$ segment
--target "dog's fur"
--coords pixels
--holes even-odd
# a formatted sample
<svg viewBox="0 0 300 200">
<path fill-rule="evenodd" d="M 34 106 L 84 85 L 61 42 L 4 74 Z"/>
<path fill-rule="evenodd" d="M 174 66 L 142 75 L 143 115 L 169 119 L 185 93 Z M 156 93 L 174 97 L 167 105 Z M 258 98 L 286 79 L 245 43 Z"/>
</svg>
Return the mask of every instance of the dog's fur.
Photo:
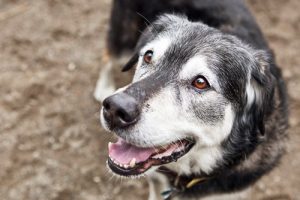
<svg viewBox="0 0 300 200">
<path fill-rule="evenodd" d="M 141 118 L 131 127 L 111 129 L 101 113 L 102 124 L 107 130 L 112 131 L 132 144 L 143 147 L 164 145 L 189 136 L 195 138 L 196 144 L 188 153 L 177 161 L 166 165 L 170 169 L 184 175 L 189 176 L 204 174 L 215 177 L 180 194 L 181 199 L 185 197 L 203 197 L 240 191 L 248 187 L 273 168 L 278 162 L 284 151 L 287 123 L 287 113 L 286 90 L 279 68 L 276 66 L 274 58 L 258 26 L 242 0 L 178 0 L 174 1 L 162 0 L 147 1 L 143 0 L 114 0 L 111 18 L 107 49 L 110 58 L 106 67 L 107 72 L 119 57 L 132 52 L 133 56 L 125 66 L 124 71 L 137 66 L 132 83 L 117 92 L 125 93 L 136 99 L 141 109 Z M 148 172 L 151 190 L 150 199 L 159 199 L 159 190 L 168 188 L 168 180 L 162 175 L 158 175 L 153 169 Z M 204 75 L 212 87 L 208 90 L 200 91 L 192 87 L 191 82 L 199 75 Z M 100 100 L 114 89 L 103 92 L 104 87 L 100 80 L 94 96 Z M 149 49 L 153 50 L 153 61 L 150 65 L 143 62 L 143 55 Z M 110 72 L 104 75 L 110 77 Z M 141 30 L 145 31 L 140 35 Z"/>
</svg>

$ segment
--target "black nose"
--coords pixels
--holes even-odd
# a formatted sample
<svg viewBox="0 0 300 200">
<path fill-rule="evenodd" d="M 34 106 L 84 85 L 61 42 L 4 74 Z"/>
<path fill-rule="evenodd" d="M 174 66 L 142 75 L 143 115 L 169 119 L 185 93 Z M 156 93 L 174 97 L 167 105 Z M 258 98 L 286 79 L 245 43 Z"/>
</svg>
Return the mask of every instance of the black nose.
<svg viewBox="0 0 300 200">
<path fill-rule="evenodd" d="M 103 114 L 105 119 L 110 127 L 111 128 L 122 128 L 130 125 L 135 123 L 138 119 L 140 113 L 139 110 L 138 105 L 135 99 L 131 96 L 125 93 L 120 92 L 107 98 L 103 101 Z"/>
</svg>

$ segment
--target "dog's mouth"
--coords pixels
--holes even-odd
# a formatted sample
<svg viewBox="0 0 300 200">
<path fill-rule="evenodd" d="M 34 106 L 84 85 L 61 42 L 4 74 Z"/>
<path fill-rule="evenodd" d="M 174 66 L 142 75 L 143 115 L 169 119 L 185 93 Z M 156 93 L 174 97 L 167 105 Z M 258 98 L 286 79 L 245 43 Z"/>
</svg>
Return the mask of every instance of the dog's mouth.
<svg viewBox="0 0 300 200">
<path fill-rule="evenodd" d="M 176 161 L 181 157 L 187 153 L 192 148 L 195 143 L 193 139 L 183 139 L 161 147 L 144 148 L 133 145 L 120 138 L 116 143 L 109 143 L 108 147 L 109 151 L 108 165 L 111 170 L 115 173 L 122 176 L 133 176 L 142 174 L 152 167 L 165 164 Z"/>
</svg>

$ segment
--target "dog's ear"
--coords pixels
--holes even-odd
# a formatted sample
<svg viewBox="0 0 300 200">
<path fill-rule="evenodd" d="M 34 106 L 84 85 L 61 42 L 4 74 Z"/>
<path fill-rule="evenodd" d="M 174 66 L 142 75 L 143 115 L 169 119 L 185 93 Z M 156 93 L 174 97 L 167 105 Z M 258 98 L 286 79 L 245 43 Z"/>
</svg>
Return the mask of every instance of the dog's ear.
<svg viewBox="0 0 300 200">
<path fill-rule="evenodd" d="M 136 65 L 138 61 L 139 55 L 140 50 L 149 42 L 155 39 L 156 36 L 167 29 L 171 26 L 174 26 L 179 23 L 183 23 L 188 19 L 184 16 L 175 15 L 169 14 L 164 14 L 166 15 L 159 16 L 154 22 L 149 24 L 148 26 L 143 32 L 135 48 L 134 53 L 130 60 L 124 66 L 122 69 L 122 72 L 128 71 Z"/>
<path fill-rule="evenodd" d="M 155 35 L 154 36 L 153 29 L 155 29 L 151 26 L 150 26 L 146 28 L 140 37 L 140 38 L 135 48 L 133 55 L 127 63 L 123 66 L 122 71 L 123 72 L 125 72 L 131 69 L 137 64 L 139 56 L 139 53 L 142 47 L 146 45 L 149 41 L 153 40 Z"/>
<path fill-rule="evenodd" d="M 260 50 L 260 51 L 255 52 L 254 57 L 256 62 L 252 70 L 252 78 L 261 86 L 266 86 L 267 83 L 271 81 L 272 77 L 271 71 L 272 59 L 272 55 L 269 53 L 265 51 Z"/>
<path fill-rule="evenodd" d="M 122 68 L 122 72 L 125 72 L 129 70 L 135 66 L 137 64 L 139 55 L 138 55 L 137 51 L 130 59 Z"/>
<path fill-rule="evenodd" d="M 257 127 L 262 136 L 264 135 L 265 129 L 264 123 L 265 115 L 272 109 L 273 103 L 274 88 L 275 86 L 274 77 L 271 71 L 272 62 L 272 55 L 264 51 L 257 51 L 254 55 L 256 61 L 252 69 L 250 83 L 254 93 L 253 92 L 254 97 L 253 108 L 254 116 Z"/>
</svg>

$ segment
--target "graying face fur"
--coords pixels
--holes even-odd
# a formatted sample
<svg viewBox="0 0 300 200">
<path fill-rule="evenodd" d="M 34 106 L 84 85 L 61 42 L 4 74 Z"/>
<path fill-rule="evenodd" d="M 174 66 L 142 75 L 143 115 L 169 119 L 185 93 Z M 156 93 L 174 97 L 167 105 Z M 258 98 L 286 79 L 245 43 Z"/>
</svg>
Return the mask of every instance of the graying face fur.
<svg viewBox="0 0 300 200">
<path fill-rule="evenodd" d="M 174 163 L 169 164 L 172 169 L 180 166 L 181 171 L 188 173 L 201 170 L 207 172 L 211 171 L 222 156 L 221 144 L 231 133 L 237 113 L 243 112 L 250 108 L 252 104 L 259 104 L 263 98 L 259 85 L 259 81 L 263 81 L 264 68 L 260 64 L 264 56 L 262 52 L 257 52 L 234 37 L 222 33 L 199 22 L 195 23 L 189 21 L 185 18 L 171 15 L 165 15 L 148 28 L 140 39 L 137 48 L 138 57 L 135 74 L 131 84 L 117 91 L 126 93 L 135 98 L 138 102 L 141 112 L 138 122 L 128 128 L 111 130 L 128 142 L 141 147 L 159 146 L 171 143 L 184 138 L 193 138 L 196 142 L 195 147 L 176 164 Z M 204 77 L 209 85 L 206 89 L 198 89 L 192 84 L 198 77 Z M 145 62 L 144 55 L 150 50 L 153 54 L 150 62 Z M 190 162 L 197 162 L 193 170 L 188 166 Z M 106 123 L 101 113 L 103 127 L 109 129 Z M 256 80 L 251 74 L 256 74 Z"/>
</svg>

